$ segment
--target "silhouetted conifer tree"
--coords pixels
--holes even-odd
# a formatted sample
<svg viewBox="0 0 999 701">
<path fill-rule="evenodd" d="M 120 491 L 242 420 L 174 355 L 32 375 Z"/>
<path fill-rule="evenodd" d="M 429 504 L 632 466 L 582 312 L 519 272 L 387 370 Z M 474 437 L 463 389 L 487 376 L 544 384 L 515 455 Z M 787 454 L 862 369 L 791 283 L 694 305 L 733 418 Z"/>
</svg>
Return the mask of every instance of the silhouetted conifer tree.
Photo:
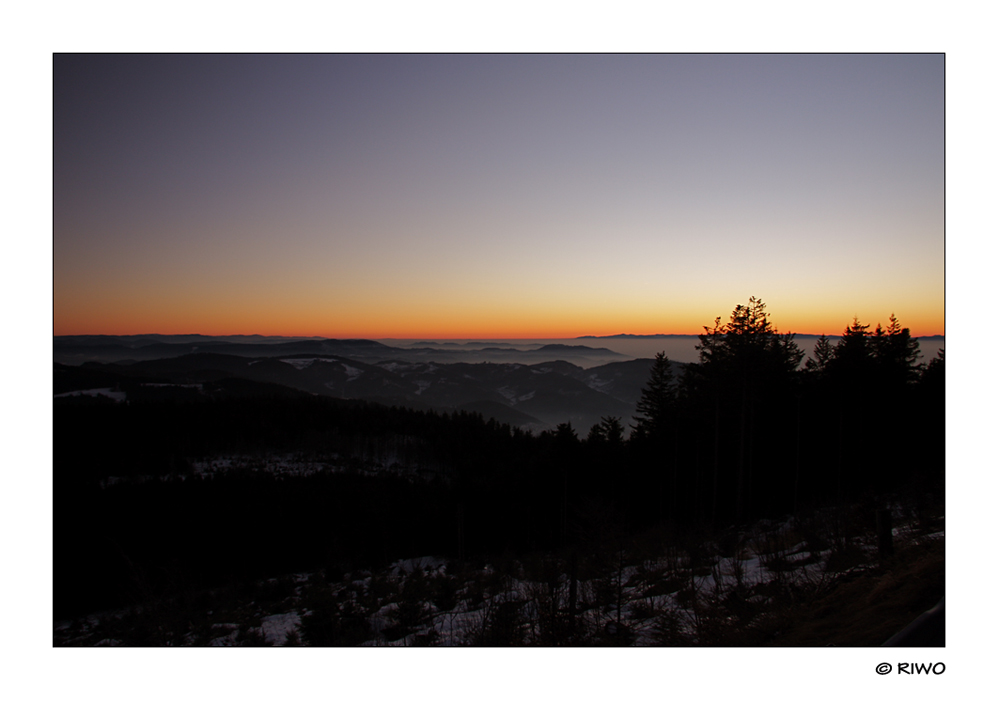
<svg viewBox="0 0 999 701">
<path fill-rule="evenodd" d="M 714 328 L 704 327 L 706 333 L 699 336 L 700 343 L 696 346 L 701 364 L 707 373 L 738 374 L 744 377 L 749 373 L 756 375 L 763 373 L 791 373 L 797 368 L 804 354 L 793 341 L 794 333 L 780 334 L 770 322 L 765 303 L 752 296 L 748 304 L 736 306 L 727 324 L 722 325 L 720 317 L 716 318 Z"/>
<path fill-rule="evenodd" d="M 666 434 L 666 429 L 673 421 L 677 391 L 670 362 L 665 352 L 658 352 L 650 372 L 650 378 L 640 397 L 636 407 L 639 415 L 635 417 L 636 423 L 634 428 L 643 436 L 661 438 Z"/>
<path fill-rule="evenodd" d="M 608 445 L 613 448 L 618 448 L 622 446 L 624 441 L 623 432 L 623 427 L 619 418 L 615 417 L 602 417 L 600 425 L 601 433 L 604 437 Z"/>
<path fill-rule="evenodd" d="M 855 381 L 866 381 L 872 369 L 872 362 L 871 349 L 868 339 L 870 335 L 869 325 L 861 325 L 855 316 L 852 324 L 846 327 L 833 351 L 833 356 L 826 365 L 831 374 L 839 379 L 851 378 Z"/>
<path fill-rule="evenodd" d="M 827 336 L 822 334 L 816 342 L 812 356 L 806 360 L 805 369 L 812 372 L 824 372 L 833 356 L 834 349 Z"/>
<path fill-rule="evenodd" d="M 918 379 L 919 371 L 917 361 L 920 354 L 918 341 L 911 338 L 909 328 L 903 328 L 893 313 L 892 313 L 887 327 L 883 329 L 879 323 L 869 340 L 872 346 L 872 356 L 884 381 L 902 384 L 910 383 Z"/>
<path fill-rule="evenodd" d="M 716 318 L 714 328 L 705 327 L 698 346 L 700 361 L 697 371 L 704 391 L 715 396 L 717 416 L 728 412 L 738 423 L 728 430 L 735 435 L 736 490 L 735 519 L 743 519 L 751 500 L 756 437 L 760 426 L 768 425 L 768 431 L 774 434 L 781 403 L 793 383 L 795 374 L 804 354 L 794 341 L 794 333 L 780 334 L 770 321 L 765 302 L 752 296 L 747 305 L 737 305 L 727 324 L 722 325 L 720 317 Z M 716 453 L 719 436 L 716 428 Z"/>
</svg>

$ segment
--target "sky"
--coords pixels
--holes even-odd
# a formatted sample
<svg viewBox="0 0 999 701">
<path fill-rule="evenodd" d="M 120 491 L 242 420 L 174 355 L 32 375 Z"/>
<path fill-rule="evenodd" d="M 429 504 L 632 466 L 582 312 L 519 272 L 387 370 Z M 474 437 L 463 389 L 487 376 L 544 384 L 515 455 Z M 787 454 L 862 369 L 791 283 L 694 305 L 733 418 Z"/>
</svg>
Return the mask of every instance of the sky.
<svg viewBox="0 0 999 701">
<path fill-rule="evenodd" d="M 838 334 L 856 317 L 873 328 L 893 314 L 916 335 L 944 334 L 944 54 L 443 54 L 55 55 L 53 59 L 54 334 L 204 333 L 323 336 L 338 338 L 570 338 L 581 335 L 697 333 L 753 296 L 764 299 L 779 331 Z"/>
</svg>

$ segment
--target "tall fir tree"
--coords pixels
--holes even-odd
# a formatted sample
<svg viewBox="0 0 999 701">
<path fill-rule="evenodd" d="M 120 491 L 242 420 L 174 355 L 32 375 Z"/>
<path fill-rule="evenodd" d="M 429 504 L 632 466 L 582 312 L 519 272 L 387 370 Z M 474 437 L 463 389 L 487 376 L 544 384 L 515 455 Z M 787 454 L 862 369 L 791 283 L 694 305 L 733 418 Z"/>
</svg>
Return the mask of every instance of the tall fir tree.
<svg viewBox="0 0 999 701">
<path fill-rule="evenodd" d="M 834 349 L 828 337 L 823 334 L 817 340 L 811 357 L 806 360 L 805 369 L 811 372 L 822 372 L 827 368 L 829 361 L 833 358 Z"/>
<path fill-rule="evenodd" d="M 649 381 L 643 389 L 636 407 L 638 415 L 634 417 L 636 421 L 635 430 L 645 437 L 662 437 L 671 420 L 676 402 L 676 387 L 670 361 L 664 352 L 658 352 L 650 372 Z"/>
<path fill-rule="evenodd" d="M 882 328 L 879 323 L 870 340 L 872 347 L 872 356 L 882 377 L 887 381 L 901 384 L 914 382 L 919 377 L 920 369 L 917 362 L 920 354 L 918 341 L 911 338 L 909 329 L 901 326 L 895 315 L 891 314 L 887 328 Z"/>
</svg>

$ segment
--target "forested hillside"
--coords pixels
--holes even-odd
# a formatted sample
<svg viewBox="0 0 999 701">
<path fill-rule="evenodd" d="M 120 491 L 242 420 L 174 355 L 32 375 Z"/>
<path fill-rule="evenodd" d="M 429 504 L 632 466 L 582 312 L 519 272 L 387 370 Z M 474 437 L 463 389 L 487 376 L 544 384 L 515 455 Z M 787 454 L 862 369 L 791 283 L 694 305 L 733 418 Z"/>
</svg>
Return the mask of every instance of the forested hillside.
<svg viewBox="0 0 999 701">
<path fill-rule="evenodd" d="M 136 374 L 128 402 L 92 393 L 57 398 L 54 409 L 55 614 L 57 619 L 245 581 L 305 571 L 343 572 L 426 555 L 464 560 L 589 552 L 609 538 L 623 541 L 653 528 L 704 535 L 757 520 L 806 513 L 834 504 L 869 504 L 871 512 L 899 496 L 942 503 L 944 464 L 944 354 L 921 364 L 917 345 L 895 317 L 872 330 L 855 319 L 835 344 L 822 337 L 804 364 L 805 350 L 772 326 L 763 303 L 753 298 L 701 335 L 700 362 L 680 366 L 662 355 L 646 365 L 647 381 L 641 395 L 620 403 L 633 409 L 586 426 L 563 422 L 552 430 L 530 432 L 470 411 L 437 412 L 313 394 L 224 374 L 188 378 L 199 386 L 154 387 L 156 377 Z M 275 372 L 296 371 L 290 364 L 271 359 Z M 234 362 L 220 357 L 217 369 Z"/>
</svg>

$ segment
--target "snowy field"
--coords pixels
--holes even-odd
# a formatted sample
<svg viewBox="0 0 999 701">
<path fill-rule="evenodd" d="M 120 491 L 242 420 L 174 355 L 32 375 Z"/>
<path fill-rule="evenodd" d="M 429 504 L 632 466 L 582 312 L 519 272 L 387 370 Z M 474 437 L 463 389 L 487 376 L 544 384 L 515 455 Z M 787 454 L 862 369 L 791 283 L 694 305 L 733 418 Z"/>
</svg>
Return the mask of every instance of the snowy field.
<svg viewBox="0 0 999 701">
<path fill-rule="evenodd" d="M 184 623 L 154 644 L 207 646 L 313 644 L 381 646 L 503 644 L 535 645 L 568 644 L 652 646 L 704 644 L 712 626 L 734 624 L 732 616 L 718 618 L 721 610 L 737 609 L 749 622 L 764 620 L 772 609 L 804 593 L 823 592 L 848 577 L 878 568 L 877 543 L 871 532 L 832 542 L 815 536 L 814 525 L 789 518 L 779 522 L 760 521 L 748 530 L 730 530 L 716 541 L 682 546 L 663 541 L 628 550 L 608 548 L 579 557 L 575 582 L 569 577 L 574 565 L 565 558 L 545 556 L 531 560 L 506 560 L 475 564 L 428 556 L 397 561 L 380 570 L 341 573 L 309 572 L 256 582 L 252 600 L 233 600 L 219 609 L 199 613 L 201 624 Z M 149 612 L 134 609 L 104 613 L 55 624 L 55 645 L 130 645 L 129 633 Z M 930 524 L 895 506 L 893 538 L 897 548 L 943 541 L 942 518 Z M 159 616 L 170 609 L 169 602 L 161 604 Z M 823 515 L 827 522 L 835 521 L 836 515 Z"/>
</svg>

